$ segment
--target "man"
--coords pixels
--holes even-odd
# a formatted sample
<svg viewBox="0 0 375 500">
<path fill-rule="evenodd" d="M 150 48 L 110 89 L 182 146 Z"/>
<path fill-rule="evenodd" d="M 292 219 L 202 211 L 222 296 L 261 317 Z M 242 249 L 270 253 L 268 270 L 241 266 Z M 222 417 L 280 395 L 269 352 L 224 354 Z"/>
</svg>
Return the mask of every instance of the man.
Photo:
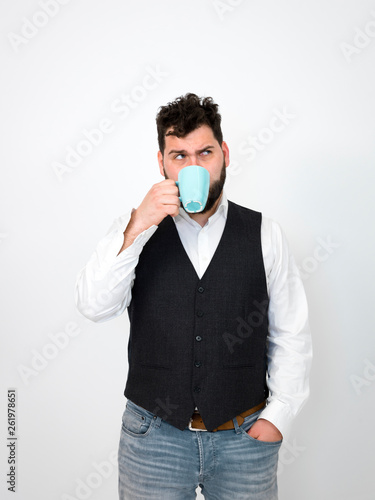
<svg viewBox="0 0 375 500">
<path fill-rule="evenodd" d="M 305 295 L 298 271 L 279 226 L 259 213 L 227 200 L 223 187 L 229 159 L 229 149 L 222 136 L 221 117 L 213 100 L 188 94 L 160 108 L 157 116 L 159 169 L 165 179 L 151 187 L 138 208 L 120 219 L 98 246 L 96 252 L 78 277 L 76 291 L 77 306 L 84 315 L 95 321 L 104 321 L 120 315 L 127 307 L 131 326 L 128 351 L 129 371 L 125 390 L 126 402 L 119 449 L 119 499 L 192 499 L 199 484 L 206 499 L 277 500 L 277 460 L 283 434 L 307 397 L 311 350 Z M 210 172 L 210 190 L 206 207 L 201 213 L 189 214 L 182 208 L 176 183 L 179 171 L 189 165 L 200 165 Z M 99 299 L 104 290 L 108 299 L 102 306 Z"/>
</svg>

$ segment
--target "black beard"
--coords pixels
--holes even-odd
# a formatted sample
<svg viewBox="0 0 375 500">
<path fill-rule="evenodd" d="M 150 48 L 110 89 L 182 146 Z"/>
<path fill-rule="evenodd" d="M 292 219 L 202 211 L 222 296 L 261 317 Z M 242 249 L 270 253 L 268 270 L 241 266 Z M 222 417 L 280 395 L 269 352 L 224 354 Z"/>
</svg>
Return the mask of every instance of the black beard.
<svg viewBox="0 0 375 500">
<path fill-rule="evenodd" d="M 210 186 L 207 201 L 204 210 L 198 213 L 203 214 L 211 210 L 214 205 L 219 198 L 222 192 L 226 178 L 226 171 L 225 160 L 224 160 L 219 180 L 214 181 Z M 165 171 L 163 166 L 163 172 L 166 179 L 169 179 Z"/>
<path fill-rule="evenodd" d="M 202 214 L 208 212 L 214 205 L 221 195 L 226 178 L 226 171 L 225 160 L 224 160 L 219 180 L 213 182 L 209 189 L 209 192 L 206 204 L 204 210 L 201 212 Z"/>
</svg>

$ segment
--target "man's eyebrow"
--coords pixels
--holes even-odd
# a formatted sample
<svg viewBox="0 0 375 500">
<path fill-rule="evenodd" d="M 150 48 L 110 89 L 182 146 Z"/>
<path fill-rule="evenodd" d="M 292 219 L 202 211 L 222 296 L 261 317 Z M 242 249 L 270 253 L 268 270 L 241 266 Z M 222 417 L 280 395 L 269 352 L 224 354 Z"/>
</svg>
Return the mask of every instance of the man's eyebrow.
<svg viewBox="0 0 375 500">
<path fill-rule="evenodd" d="M 170 150 L 172 151 L 168 152 L 168 155 L 173 154 L 186 154 L 186 150 Z"/>
<path fill-rule="evenodd" d="M 203 152 L 209 149 L 214 149 L 214 145 L 208 145 L 203 148 L 197 151 L 199 153 Z"/>
<path fill-rule="evenodd" d="M 187 151 L 185 150 L 172 150 L 168 152 L 168 155 L 175 154 L 187 154 Z M 197 150 L 198 155 L 199 154 L 209 149 L 213 149 L 214 147 L 214 145 L 207 145 L 201 149 Z"/>
</svg>

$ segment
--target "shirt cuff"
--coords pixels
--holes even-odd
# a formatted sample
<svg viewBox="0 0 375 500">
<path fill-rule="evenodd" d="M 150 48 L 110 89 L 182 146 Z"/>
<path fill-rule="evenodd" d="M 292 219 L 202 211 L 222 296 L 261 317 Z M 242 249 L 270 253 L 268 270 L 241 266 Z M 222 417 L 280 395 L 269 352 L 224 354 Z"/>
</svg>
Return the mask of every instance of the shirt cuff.
<svg viewBox="0 0 375 500">
<path fill-rule="evenodd" d="M 288 405 L 279 400 L 272 399 L 266 406 L 257 419 L 264 419 L 269 421 L 276 426 L 283 436 L 283 439 L 289 433 L 290 427 L 293 417 L 290 412 Z"/>
<path fill-rule="evenodd" d="M 124 254 L 128 256 L 130 255 L 139 256 L 144 246 L 156 231 L 159 226 L 153 225 L 138 235 L 133 242 L 133 243 L 117 256 L 117 258 L 121 258 Z M 122 238 L 120 248 L 121 248 L 123 241 L 123 231 L 121 234 Z"/>
<path fill-rule="evenodd" d="M 103 257 L 103 263 L 105 267 L 111 267 L 112 264 L 116 263 L 120 263 L 130 258 L 139 256 L 144 246 L 151 237 L 156 231 L 158 227 L 157 225 L 153 225 L 138 235 L 130 246 L 128 247 L 119 254 L 119 252 L 123 244 L 124 238 L 123 234 L 130 220 L 132 214 L 135 209 L 133 207 L 132 211 L 116 219 L 112 225 L 106 236 L 99 244 L 99 252 Z"/>
</svg>

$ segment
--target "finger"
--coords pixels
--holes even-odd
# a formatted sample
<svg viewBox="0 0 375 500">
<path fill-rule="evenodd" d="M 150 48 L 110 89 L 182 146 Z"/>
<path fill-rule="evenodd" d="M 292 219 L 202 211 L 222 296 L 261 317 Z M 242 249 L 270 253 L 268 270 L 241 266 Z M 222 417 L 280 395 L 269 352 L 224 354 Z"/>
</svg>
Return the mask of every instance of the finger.
<svg viewBox="0 0 375 500">
<path fill-rule="evenodd" d="M 165 205 L 165 213 L 171 216 L 175 216 L 179 215 L 179 207 L 178 207 L 174 205 Z"/>
<path fill-rule="evenodd" d="M 164 188 L 168 186 L 172 186 L 177 188 L 177 186 L 175 181 L 171 179 L 166 179 L 157 184 Z"/>
<path fill-rule="evenodd" d="M 161 203 L 163 205 L 172 205 L 177 206 L 179 207 L 181 202 L 180 201 L 177 195 L 165 195 L 160 198 L 159 203 Z"/>
<path fill-rule="evenodd" d="M 173 180 L 172 183 L 169 182 L 166 184 L 161 183 L 157 185 L 155 185 L 151 191 L 158 195 L 169 194 L 178 194 L 178 188 L 174 182 Z"/>
</svg>

